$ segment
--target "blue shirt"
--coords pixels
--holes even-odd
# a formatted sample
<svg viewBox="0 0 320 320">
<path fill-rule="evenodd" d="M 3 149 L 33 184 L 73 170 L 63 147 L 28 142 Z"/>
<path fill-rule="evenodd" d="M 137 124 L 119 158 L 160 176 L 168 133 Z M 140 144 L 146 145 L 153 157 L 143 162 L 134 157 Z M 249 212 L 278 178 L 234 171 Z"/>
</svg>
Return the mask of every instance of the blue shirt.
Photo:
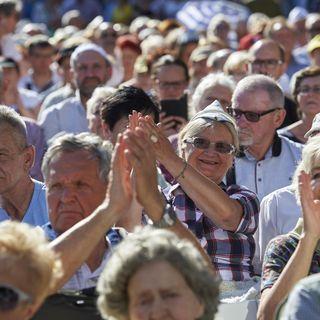
<svg viewBox="0 0 320 320">
<path fill-rule="evenodd" d="M 27 210 L 21 222 L 27 223 L 31 225 L 37 226 L 41 226 L 48 222 L 48 213 L 46 200 L 45 193 L 46 195 L 45 189 L 45 185 L 37 180 L 33 180 L 34 184 L 34 189 L 31 201 Z M 11 220 L 11 218 L 6 211 L 2 208 L 0 208 L 0 221 Z"/>
</svg>

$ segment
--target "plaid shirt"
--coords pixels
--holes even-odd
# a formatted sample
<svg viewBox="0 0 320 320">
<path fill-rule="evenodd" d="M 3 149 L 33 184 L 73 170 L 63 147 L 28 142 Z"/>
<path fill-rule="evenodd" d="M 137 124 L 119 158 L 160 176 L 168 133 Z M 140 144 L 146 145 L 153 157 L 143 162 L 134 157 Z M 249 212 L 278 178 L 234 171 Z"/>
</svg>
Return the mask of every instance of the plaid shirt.
<svg viewBox="0 0 320 320">
<path fill-rule="evenodd" d="M 296 249 L 299 242 L 299 237 L 295 234 L 289 233 L 287 234 L 278 236 L 270 241 L 268 245 L 265 253 L 263 267 L 262 276 L 261 291 L 267 288 L 271 288 L 275 283 L 279 277 L 281 273 Z M 309 275 L 311 274 L 320 273 L 320 251 L 318 248 L 314 253 L 311 263 L 309 271 Z"/>
<path fill-rule="evenodd" d="M 215 223 L 198 209 L 192 199 L 191 200 L 178 184 L 177 184 L 165 190 L 166 197 L 171 202 L 180 221 L 186 224 L 189 229 L 193 232 L 200 241 L 201 244 L 211 258 L 213 264 L 223 280 L 230 280 L 239 281 L 246 280 L 253 276 L 254 272 L 252 264 L 255 248 L 255 244 L 253 235 L 258 225 L 259 203 L 257 196 L 252 192 L 244 187 L 236 185 L 232 185 L 227 188 L 222 184 L 219 186 L 227 193 L 229 197 L 238 201 L 242 205 L 243 211 L 243 216 L 236 231 L 233 232 L 225 230 L 215 225 Z"/>
</svg>

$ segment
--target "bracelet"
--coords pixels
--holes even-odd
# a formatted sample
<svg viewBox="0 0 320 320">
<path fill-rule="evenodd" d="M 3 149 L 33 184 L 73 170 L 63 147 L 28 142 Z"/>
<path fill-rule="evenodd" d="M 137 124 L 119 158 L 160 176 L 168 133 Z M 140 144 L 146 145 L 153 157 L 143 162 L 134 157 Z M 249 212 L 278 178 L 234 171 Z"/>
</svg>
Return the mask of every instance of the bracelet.
<svg viewBox="0 0 320 320">
<path fill-rule="evenodd" d="M 175 177 L 174 180 L 177 181 L 180 177 L 185 178 L 184 173 L 188 165 L 188 164 L 184 159 L 184 164 L 183 168 L 179 174 L 177 174 L 179 175 Z"/>
</svg>

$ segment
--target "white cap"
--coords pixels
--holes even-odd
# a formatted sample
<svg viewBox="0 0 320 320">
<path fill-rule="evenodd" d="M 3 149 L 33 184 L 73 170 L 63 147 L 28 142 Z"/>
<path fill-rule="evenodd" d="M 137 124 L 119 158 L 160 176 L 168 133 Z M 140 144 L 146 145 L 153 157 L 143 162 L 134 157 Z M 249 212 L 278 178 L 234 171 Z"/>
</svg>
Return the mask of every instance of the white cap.
<svg viewBox="0 0 320 320">
<path fill-rule="evenodd" d="M 109 57 L 103 48 L 93 43 L 84 43 L 80 45 L 73 51 L 73 52 L 70 59 L 70 62 L 72 66 L 81 53 L 88 51 L 93 51 L 97 53 L 107 61 L 110 63 L 110 59 Z"/>
<path fill-rule="evenodd" d="M 290 11 L 290 12 L 288 16 L 288 22 L 291 24 L 293 24 L 301 20 L 304 20 L 308 14 L 308 12 L 305 8 L 297 6 Z"/>
</svg>

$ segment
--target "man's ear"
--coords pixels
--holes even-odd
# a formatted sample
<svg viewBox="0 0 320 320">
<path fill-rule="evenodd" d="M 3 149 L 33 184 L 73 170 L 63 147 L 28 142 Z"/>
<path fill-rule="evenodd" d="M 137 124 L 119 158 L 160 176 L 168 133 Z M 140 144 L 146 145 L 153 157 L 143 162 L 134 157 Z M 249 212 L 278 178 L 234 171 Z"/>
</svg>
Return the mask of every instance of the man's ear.
<svg viewBox="0 0 320 320">
<path fill-rule="evenodd" d="M 32 167 L 34 163 L 35 157 L 35 150 L 34 146 L 30 145 L 29 147 L 28 145 L 24 151 L 23 150 L 24 154 L 24 168 L 26 172 L 29 172 Z"/>
<path fill-rule="evenodd" d="M 283 108 L 279 109 L 281 110 L 276 110 L 275 113 L 274 119 L 275 127 L 278 128 L 281 126 L 285 118 L 286 114 L 286 110 Z"/>
<path fill-rule="evenodd" d="M 108 124 L 107 124 L 103 121 L 101 121 L 102 127 L 102 132 L 104 140 L 106 140 L 111 141 L 112 133 L 112 131 L 110 129 Z"/>
</svg>

